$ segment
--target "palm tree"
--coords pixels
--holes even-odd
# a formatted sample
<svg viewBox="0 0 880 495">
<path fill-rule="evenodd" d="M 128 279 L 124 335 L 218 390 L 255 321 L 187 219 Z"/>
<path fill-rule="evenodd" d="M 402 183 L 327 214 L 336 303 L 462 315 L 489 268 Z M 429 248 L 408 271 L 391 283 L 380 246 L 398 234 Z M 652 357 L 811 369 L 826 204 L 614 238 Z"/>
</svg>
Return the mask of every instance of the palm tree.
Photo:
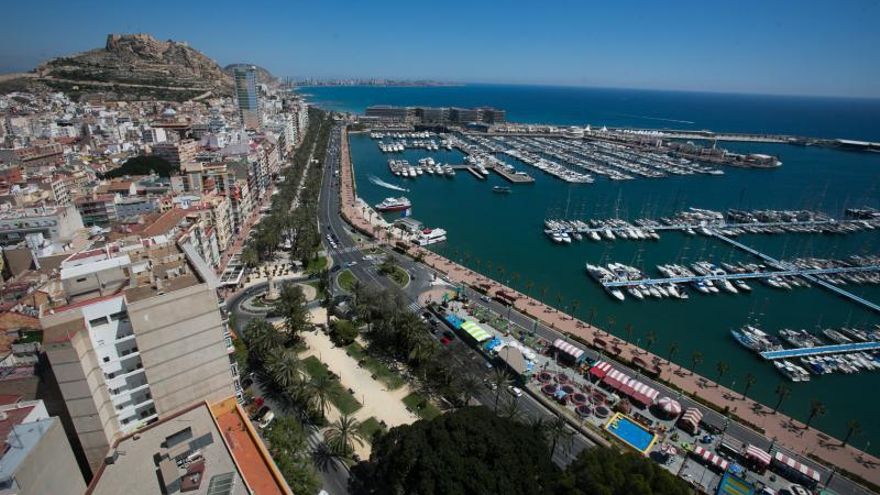
<svg viewBox="0 0 880 495">
<path fill-rule="evenodd" d="M 632 338 L 634 330 L 633 325 L 631 324 L 627 324 L 625 328 L 625 332 L 627 337 L 627 341 L 628 343 L 632 343 Z"/>
<path fill-rule="evenodd" d="M 531 295 L 531 290 L 534 286 L 534 282 L 531 280 L 527 280 L 525 283 L 525 289 L 527 294 L 530 295 Z"/>
<path fill-rule="evenodd" d="M 573 441 L 574 433 L 567 425 L 564 419 L 560 416 L 556 416 L 549 424 L 546 424 L 544 430 L 550 441 L 551 445 L 551 457 L 555 454 L 559 441 L 565 442 L 567 446 L 566 449 L 570 448 Z"/>
<path fill-rule="evenodd" d="M 464 407 L 468 405 L 470 401 L 476 394 L 479 389 L 479 383 L 476 379 L 469 375 L 465 375 L 458 383 L 458 390 L 461 395 L 462 402 Z"/>
<path fill-rule="evenodd" d="M 358 420 L 346 414 L 341 416 L 326 429 L 324 435 L 332 451 L 333 451 L 345 458 L 349 458 L 353 452 L 356 445 L 364 445 L 364 439 L 360 431 L 360 424 Z"/>
<path fill-rule="evenodd" d="M 743 399 L 745 399 L 750 388 L 757 382 L 757 378 L 750 372 L 745 375 L 745 386 L 743 392 Z"/>
<path fill-rule="evenodd" d="M 857 435 L 861 433 L 862 429 L 860 423 L 856 420 L 848 420 L 847 427 L 847 433 L 844 438 L 842 442 L 842 446 L 846 446 L 849 440 L 853 435 Z"/>
<path fill-rule="evenodd" d="M 436 348 L 433 344 L 433 342 L 425 338 L 417 338 L 410 349 L 408 357 L 410 361 L 419 366 L 430 360 L 435 354 Z"/>
<path fill-rule="evenodd" d="M 775 388 L 775 393 L 778 397 L 778 401 L 776 405 L 773 410 L 773 413 L 776 413 L 779 409 L 784 400 L 790 395 L 791 391 L 789 387 L 783 383 L 781 383 Z"/>
<path fill-rule="evenodd" d="M 653 330 L 649 330 L 649 331 L 646 336 L 645 341 L 645 350 L 649 352 L 650 352 L 651 347 L 653 346 L 656 341 L 656 334 Z"/>
<path fill-rule="evenodd" d="M 670 346 L 667 352 L 667 362 L 671 364 L 672 359 L 677 353 L 679 349 L 677 342 L 673 342 Z"/>
<path fill-rule="evenodd" d="M 324 417 L 328 408 L 330 395 L 333 387 L 333 381 L 328 375 L 320 375 L 309 382 L 308 387 L 312 394 L 312 400 L 318 408 L 322 417 Z"/>
<path fill-rule="evenodd" d="M 576 318 L 577 316 L 577 311 L 581 303 L 578 299 L 572 301 L 570 305 L 571 311 L 571 315 Z"/>
<path fill-rule="evenodd" d="M 542 286 L 540 289 L 541 297 L 541 302 L 544 302 L 546 299 L 546 293 L 548 292 L 548 288 L 546 286 Z"/>
<path fill-rule="evenodd" d="M 512 383 L 512 379 L 506 370 L 499 368 L 495 368 L 490 383 L 492 383 L 495 391 L 494 405 L 494 409 L 497 413 L 498 407 L 498 402 L 500 397 L 501 391 Z"/>
<path fill-rule="evenodd" d="M 724 374 L 728 371 L 729 367 L 727 363 L 723 361 L 719 361 L 716 365 L 717 377 L 716 384 L 720 384 L 720 381 Z"/>
<path fill-rule="evenodd" d="M 810 412 L 804 427 L 805 430 L 809 428 L 811 423 L 815 417 L 819 416 L 823 416 L 827 411 L 826 406 L 820 401 L 815 399 L 811 401 L 810 408 Z"/>
<path fill-rule="evenodd" d="M 293 353 L 283 349 L 281 357 L 274 361 L 269 369 L 273 381 L 281 388 L 286 389 L 292 386 L 300 380 L 301 376 L 300 363 L 298 359 Z"/>
<path fill-rule="evenodd" d="M 692 372 L 695 373 L 697 366 L 703 362 L 703 355 L 700 351 L 695 351 L 694 353 L 693 351 L 691 358 L 693 367 L 692 368 Z"/>
<path fill-rule="evenodd" d="M 597 310 L 595 307 L 591 307 L 589 317 L 588 324 L 591 328 L 593 325 L 593 323 L 597 314 Z"/>
</svg>

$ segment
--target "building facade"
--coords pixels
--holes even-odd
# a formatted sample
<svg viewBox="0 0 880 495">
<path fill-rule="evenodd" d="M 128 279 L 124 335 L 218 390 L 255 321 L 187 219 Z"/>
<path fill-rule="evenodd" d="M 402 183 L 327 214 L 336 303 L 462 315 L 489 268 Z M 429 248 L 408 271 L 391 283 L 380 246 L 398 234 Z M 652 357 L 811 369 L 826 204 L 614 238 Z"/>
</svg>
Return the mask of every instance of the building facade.
<svg viewBox="0 0 880 495">
<path fill-rule="evenodd" d="M 216 293 L 193 273 L 181 251 L 173 244 L 151 245 L 151 240 L 110 250 L 97 250 L 73 256 L 62 264 L 60 279 L 64 296 L 63 304 L 42 308 L 41 321 L 44 331 L 44 348 L 58 382 L 83 451 L 93 471 L 97 469 L 115 439 L 199 400 L 217 400 L 238 393 L 238 371 L 231 354 L 233 349 L 226 324 L 219 310 Z"/>
<path fill-rule="evenodd" d="M 235 68 L 234 73 L 235 92 L 242 125 L 247 129 L 252 130 L 258 130 L 261 125 L 260 103 L 258 90 L 257 71 L 256 67 L 251 66 L 244 68 Z"/>
</svg>

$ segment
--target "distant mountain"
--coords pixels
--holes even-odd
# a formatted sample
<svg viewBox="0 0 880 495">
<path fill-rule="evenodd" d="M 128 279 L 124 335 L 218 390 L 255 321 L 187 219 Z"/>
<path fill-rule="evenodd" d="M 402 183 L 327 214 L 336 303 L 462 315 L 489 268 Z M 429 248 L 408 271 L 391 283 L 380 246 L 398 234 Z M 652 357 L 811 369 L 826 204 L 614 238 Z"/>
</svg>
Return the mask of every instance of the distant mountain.
<svg viewBox="0 0 880 495">
<path fill-rule="evenodd" d="M 185 100 L 208 94 L 230 95 L 232 91 L 232 78 L 213 60 L 182 42 L 158 40 L 147 34 L 109 34 L 104 47 L 70 56 L 57 58 L 42 64 L 26 77 L 34 86 L 44 85 L 56 90 L 62 90 L 74 96 L 98 93 L 107 94 L 119 99 L 152 99 Z"/>
<path fill-rule="evenodd" d="M 234 69 L 239 67 L 244 68 L 252 66 L 256 67 L 258 82 L 262 84 L 271 85 L 277 84 L 281 81 L 268 70 L 255 64 L 241 63 L 237 63 L 235 64 L 230 64 L 224 67 L 223 71 L 230 76 L 233 76 Z"/>
</svg>

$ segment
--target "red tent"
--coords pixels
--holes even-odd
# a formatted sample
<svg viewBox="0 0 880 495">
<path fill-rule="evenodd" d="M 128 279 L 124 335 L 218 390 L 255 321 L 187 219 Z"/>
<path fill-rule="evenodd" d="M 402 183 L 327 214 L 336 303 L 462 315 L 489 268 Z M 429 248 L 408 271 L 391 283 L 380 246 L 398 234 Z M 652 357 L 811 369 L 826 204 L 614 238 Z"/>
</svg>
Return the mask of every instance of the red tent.
<svg viewBox="0 0 880 495">
<path fill-rule="evenodd" d="M 713 452 L 707 450 L 700 446 L 696 446 L 692 453 L 698 458 L 708 465 L 716 467 L 721 471 L 726 471 L 729 465 L 728 461 L 722 458 Z"/>
<path fill-rule="evenodd" d="M 817 483 L 821 480 L 820 474 L 815 470 L 780 452 L 776 452 L 773 458 L 773 464 L 789 472 L 794 473 L 807 480 Z"/>
<path fill-rule="evenodd" d="M 769 453 L 751 444 L 748 444 L 745 453 L 746 457 L 765 467 L 771 463 L 772 457 Z"/>
<path fill-rule="evenodd" d="M 613 389 L 619 390 L 629 378 L 628 376 L 616 369 L 611 369 L 605 376 L 603 379 L 603 382 Z"/>
<path fill-rule="evenodd" d="M 590 374 L 600 379 L 604 377 L 612 368 L 611 364 L 605 361 L 598 361 L 590 370 Z"/>
<path fill-rule="evenodd" d="M 691 407 L 686 410 L 679 420 L 678 423 L 678 427 L 695 435 L 699 429 L 699 424 L 704 414 L 696 407 Z"/>
</svg>

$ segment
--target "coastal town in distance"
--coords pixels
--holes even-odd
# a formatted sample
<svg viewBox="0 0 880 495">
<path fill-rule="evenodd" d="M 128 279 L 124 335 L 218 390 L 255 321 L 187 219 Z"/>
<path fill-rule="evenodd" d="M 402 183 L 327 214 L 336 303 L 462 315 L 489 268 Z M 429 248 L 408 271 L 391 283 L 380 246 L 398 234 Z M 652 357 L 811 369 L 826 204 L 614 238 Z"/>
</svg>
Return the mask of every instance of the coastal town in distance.
<svg viewBox="0 0 880 495">
<path fill-rule="evenodd" d="M 34 6 L 20 5 L 10 14 L 24 23 L 5 35 L 0 55 L 0 432 L 0 495 L 166 494 L 245 495 L 523 494 L 528 495 L 866 495 L 880 493 L 880 399 L 874 394 L 880 370 L 880 95 L 864 91 L 874 72 L 854 70 L 847 87 L 817 76 L 815 83 L 767 68 L 763 53 L 722 38 L 705 44 L 738 51 L 766 73 L 705 80 L 688 71 L 674 85 L 655 63 L 628 69 L 618 85 L 586 79 L 578 65 L 551 64 L 524 48 L 521 62 L 536 74 L 507 74 L 502 48 L 462 25 L 449 28 L 469 41 L 449 41 L 431 68 L 402 35 L 386 40 L 379 12 L 363 13 L 363 27 L 342 19 L 329 33 L 315 34 L 328 7 L 310 6 L 303 32 L 316 37 L 284 61 L 280 50 L 295 50 L 274 28 L 307 7 L 280 5 L 265 27 L 223 20 L 206 32 L 203 10 L 180 7 L 190 31 L 150 14 L 106 32 L 29 33 Z M 860 42 L 878 37 L 859 28 L 878 8 L 846 4 L 832 24 Z M 535 27 L 536 40 L 563 40 L 564 17 L 547 5 L 532 13 L 556 28 Z M 617 64 L 591 53 L 591 73 L 617 74 Z M 786 28 L 798 37 L 813 18 L 806 7 Z M 425 7 L 382 14 L 415 22 Z M 362 61 L 338 56 L 342 46 L 365 53 Z M 71 24 L 86 13 L 55 5 Z M 497 80 L 479 76 L 489 65 L 501 72 Z M 215 33 L 220 27 L 236 34 L 234 42 Z M 121 6 L 98 25 L 133 9 Z M 525 6 L 506 21 L 528 16 Z"/>
</svg>

